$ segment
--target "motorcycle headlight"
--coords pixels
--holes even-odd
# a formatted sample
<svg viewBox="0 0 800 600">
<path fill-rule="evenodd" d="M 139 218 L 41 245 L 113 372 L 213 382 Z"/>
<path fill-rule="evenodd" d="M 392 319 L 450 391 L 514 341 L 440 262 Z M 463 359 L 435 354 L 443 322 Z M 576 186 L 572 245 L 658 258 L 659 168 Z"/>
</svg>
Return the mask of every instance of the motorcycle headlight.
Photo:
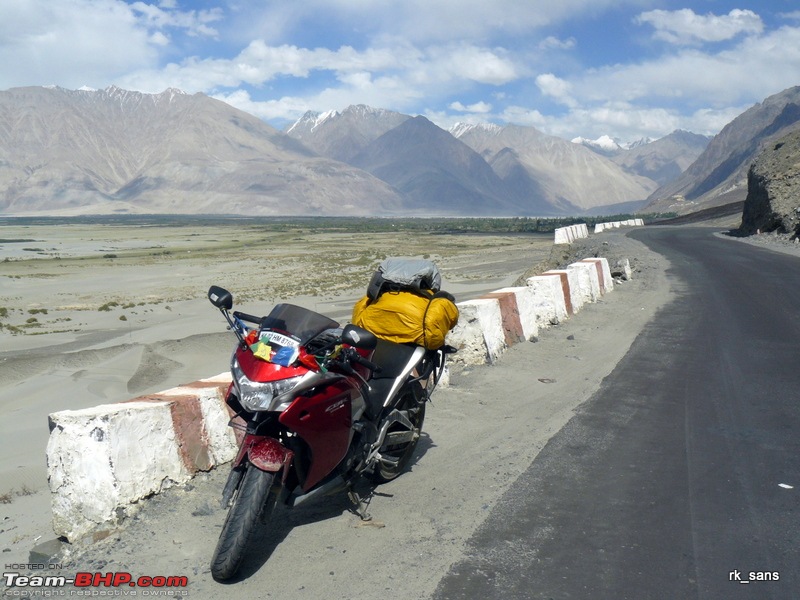
<svg viewBox="0 0 800 600">
<path fill-rule="evenodd" d="M 239 400 L 243 407 L 252 412 L 261 411 L 283 411 L 288 407 L 292 399 L 283 399 L 278 397 L 294 388 L 303 376 L 294 377 L 270 382 L 256 382 L 249 379 L 240 368 L 238 361 L 234 361 L 232 370 L 235 386 L 238 392 Z"/>
</svg>

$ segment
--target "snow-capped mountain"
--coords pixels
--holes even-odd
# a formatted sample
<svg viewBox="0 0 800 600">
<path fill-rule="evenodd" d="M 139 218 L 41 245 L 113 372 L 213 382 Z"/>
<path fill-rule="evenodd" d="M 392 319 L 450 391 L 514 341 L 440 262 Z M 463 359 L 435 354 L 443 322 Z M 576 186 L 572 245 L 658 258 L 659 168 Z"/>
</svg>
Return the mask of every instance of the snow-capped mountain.
<svg viewBox="0 0 800 600">
<path fill-rule="evenodd" d="M 287 135 L 298 140 L 319 154 L 339 161 L 348 162 L 367 145 L 382 135 L 411 117 L 387 110 L 374 108 L 364 105 L 352 105 L 342 111 L 329 111 L 321 113 L 308 112 L 286 130 Z"/>
</svg>

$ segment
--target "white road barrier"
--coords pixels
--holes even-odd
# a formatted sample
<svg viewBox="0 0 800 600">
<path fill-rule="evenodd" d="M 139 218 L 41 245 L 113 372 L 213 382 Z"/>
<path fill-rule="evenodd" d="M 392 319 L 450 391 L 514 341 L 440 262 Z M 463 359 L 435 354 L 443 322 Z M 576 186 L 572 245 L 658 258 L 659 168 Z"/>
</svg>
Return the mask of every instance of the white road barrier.
<svg viewBox="0 0 800 600">
<path fill-rule="evenodd" d="M 578 224 L 555 229 L 554 238 L 554 244 L 567 244 L 571 243 L 577 239 L 589 237 L 588 228 L 587 224 Z"/>
<path fill-rule="evenodd" d="M 644 221 L 638 218 L 623 221 L 619 221 L 602 223 L 598 223 L 595 225 L 594 232 L 595 234 L 610 229 L 623 227 L 644 226 Z"/>
<path fill-rule="evenodd" d="M 50 436 L 47 448 L 48 475 L 52 498 L 54 532 L 72 542 L 95 540 L 110 535 L 125 517 L 136 511 L 137 503 L 169 486 L 187 481 L 197 473 L 230 461 L 235 457 L 237 446 L 233 429 L 228 426 L 230 415 L 224 401 L 231 375 L 224 373 L 218 376 L 128 401 L 81 410 L 56 412 L 50 415 Z M 560 270 L 554 270 L 527 279 L 525 286 L 500 289 L 481 298 L 458 303 L 460 320 L 446 340 L 460 350 L 451 359 L 463 365 L 494 364 L 512 344 L 536 339 L 541 329 L 556 325 L 615 288 L 606 258 L 587 258 Z M 567 236 L 587 236 L 585 226 L 572 226 Z"/>
</svg>

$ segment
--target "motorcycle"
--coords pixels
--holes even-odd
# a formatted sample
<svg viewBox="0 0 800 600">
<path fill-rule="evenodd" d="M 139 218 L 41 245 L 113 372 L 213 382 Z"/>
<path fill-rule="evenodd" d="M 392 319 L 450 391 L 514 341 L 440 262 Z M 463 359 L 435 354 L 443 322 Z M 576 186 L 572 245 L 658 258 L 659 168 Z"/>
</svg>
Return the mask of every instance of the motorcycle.
<svg viewBox="0 0 800 600">
<path fill-rule="evenodd" d="M 277 304 L 266 317 L 258 317 L 233 310 L 232 293 L 213 285 L 207 295 L 212 304 L 220 310 L 238 341 L 231 360 L 232 381 L 225 400 L 233 416 L 229 424 L 236 432 L 239 448 L 222 494 L 222 505 L 229 510 L 211 561 L 212 577 L 221 582 L 236 575 L 258 522 L 266 522 L 278 502 L 290 508 L 332 494 L 347 492 L 357 514 L 368 520 L 364 502 L 353 488 L 362 476 L 378 484 L 390 481 L 399 476 L 409 464 L 420 437 L 427 403 L 445 368 L 446 356 L 456 350 L 448 345 L 436 350 L 393 343 L 352 324 L 341 327 L 336 321 L 308 309 L 285 303 Z"/>
</svg>

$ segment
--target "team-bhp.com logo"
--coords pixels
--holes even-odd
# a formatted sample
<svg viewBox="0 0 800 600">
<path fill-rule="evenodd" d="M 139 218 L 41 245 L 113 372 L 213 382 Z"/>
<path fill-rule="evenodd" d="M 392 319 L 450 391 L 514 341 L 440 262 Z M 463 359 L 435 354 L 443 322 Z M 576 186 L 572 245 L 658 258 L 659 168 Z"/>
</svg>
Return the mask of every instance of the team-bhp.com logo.
<svg viewBox="0 0 800 600">
<path fill-rule="evenodd" d="M 17 572 L 3 572 L 3 579 L 7 589 L 3 592 L 5 597 L 33 598 L 40 597 L 78 596 L 131 597 L 187 597 L 188 578 L 184 576 L 140 576 L 135 578 L 130 572 L 77 572 L 73 578 L 60 575 L 28 575 Z M 63 589 L 70 585 L 72 589 Z"/>
</svg>

